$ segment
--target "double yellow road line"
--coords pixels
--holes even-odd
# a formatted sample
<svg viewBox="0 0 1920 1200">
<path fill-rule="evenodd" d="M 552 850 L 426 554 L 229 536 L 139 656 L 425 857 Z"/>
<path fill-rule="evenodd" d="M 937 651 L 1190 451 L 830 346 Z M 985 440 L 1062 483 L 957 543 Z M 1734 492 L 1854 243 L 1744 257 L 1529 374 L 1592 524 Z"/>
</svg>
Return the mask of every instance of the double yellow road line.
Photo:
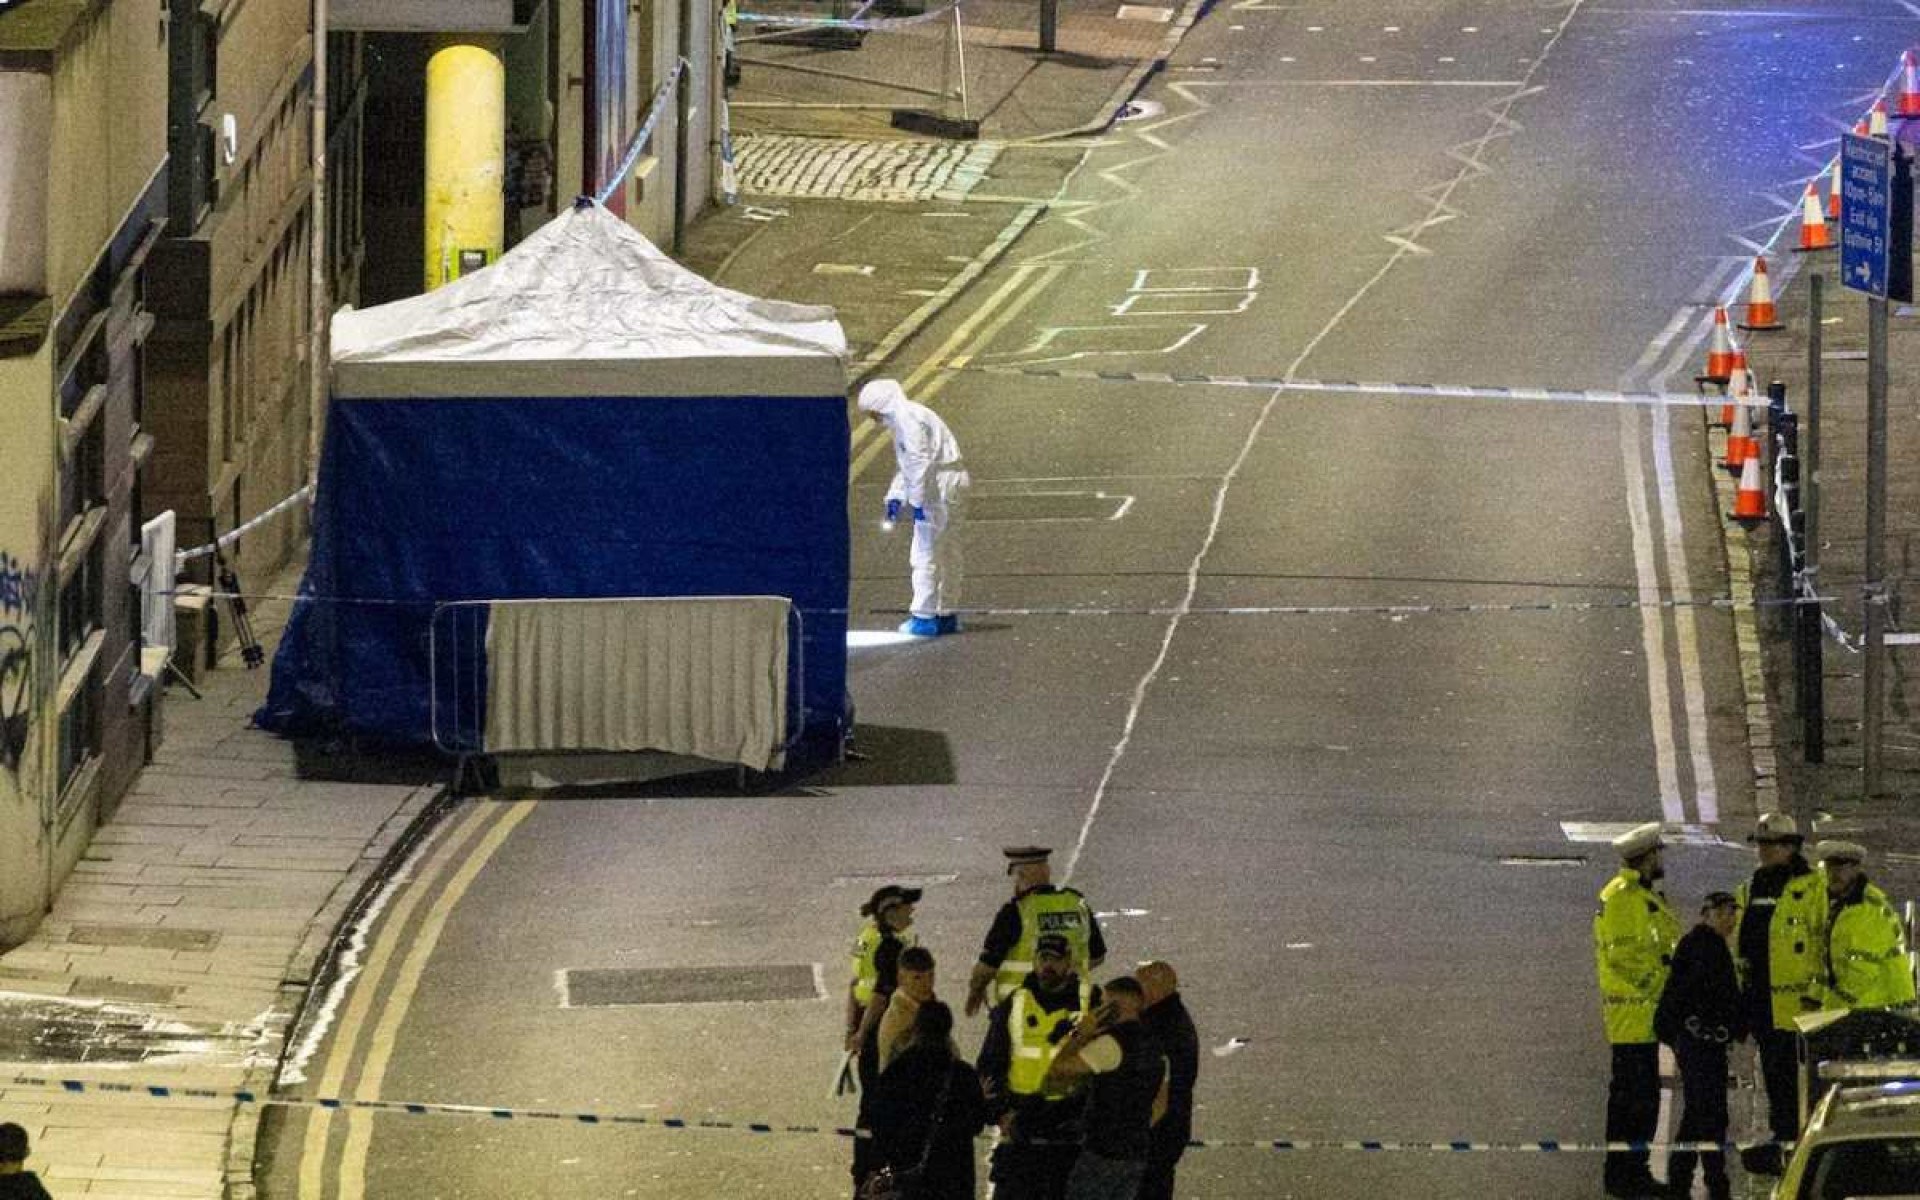
<svg viewBox="0 0 1920 1200">
<path fill-rule="evenodd" d="M 901 381 L 908 395 L 921 403 L 930 403 L 948 384 L 954 371 L 964 366 L 994 340 L 1017 315 L 1066 270 L 1063 265 L 1024 264 L 1014 268 L 1009 277 L 928 356 Z M 854 428 L 850 477 L 856 480 L 888 444 L 876 422 L 862 421 Z"/>
<path fill-rule="evenodd" d="M 376 938 L 335 1031 L 319 1077 L 319 1095 L 343 1096 L 352 1071 L 352 1095 L 378 1100 L 400 1030 L 448 918 L 475 879 L 515 829 L 534 811 L 534 801 L 507 803 L 482 800 L 453 820 L 422 859 L 419 874 L 402 887 L 395 905 L 382 919 Z M 350 1110 L 340 1115 L 346 1128 L 332 1195 L 341 1200 L 364 1200 L 374 1113 Z M 299 1200 L 324 1200 L 328 1155 L 336 1113 L 322 1109 L 309 1113 L 299 1166 Z M 415 927 L 415 912 L 430 897 L 431 901 Z"/>
</svg>

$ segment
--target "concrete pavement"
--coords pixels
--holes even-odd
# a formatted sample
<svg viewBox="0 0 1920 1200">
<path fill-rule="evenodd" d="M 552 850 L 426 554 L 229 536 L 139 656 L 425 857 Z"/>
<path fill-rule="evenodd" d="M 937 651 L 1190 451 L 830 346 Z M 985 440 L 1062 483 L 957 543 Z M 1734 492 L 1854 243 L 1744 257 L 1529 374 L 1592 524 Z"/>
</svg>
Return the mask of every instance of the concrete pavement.
<svg viewBox="0 0 1920 1200">
<path fill-rule="evenodd" d="M 33 1142 L 32 1167 L 59 1197 L 250 1196 L 259 1108 L 211 1098 L 165 1098 L 91 1090 L 94 1083 L 215 1091 L 267 1091 L 306 992 L 342 919 L 434 811 L 441 791 L 431 763 L 396 764 L 373 780 L 331 778 L 298 747 L 248 727 L 268 677 L 229 658 L 205 680 L 200 701 L 177 689 L 166 698 L 164 742 L 30 941 L 0 956 L 0 1119 L 23 1123 Z M 1078 154 L 1064 145 L 991 170 L 998 146 L 973 154 L 972 206 L 933 194 L 922 204 L 864 204 L 826 188 L 758 198 L 713 213 L 690 232 L 684 261 L 723 282 L 783 299 L 831 303 L 842 310 L 858 370 L 878 362 L 968 286 L 1030 224 Z M 1065 0 L 1058 57 L 1022 49 L 1020 27 L 1034 11 L 1026 4 L 968 4 L 969 81 L 988 137 L 1033 139 L 1102 126 L 1202 9 L 1197 0 L 1159 20 L 1119 21 L 1108 6 Z M 832 109 L 736 111 L 736 129 L 900 138 L 883 124 Z M 865 70 L 916 51 L 899 36 L 872 38 L 835 64 Z M 738 99 L 781 98 L 772 67 L 752 65 Z M 841 271 L 819 252 L 839 242 L 882 250 Z M 255 622 L 270 645 L 285 605 L 256 603 Z M 866 88 L 790 71 L 814 98 L 826 87 Z M 821 52 L 771 46 L 753 53 L 817 58 Z M 78 1093 L 48 1084 L 63 1079 L 90 1085 Z M 297 576 L 265 590 L 288 595 Z"/>
<path fill-rule="evenodd" d="M 111 821 L 102 827 L 33 939 L 0 956 L 0 1118 L 24 1124 L 34 1145 L 31 1162 L 58 1197 L 212 1197 L 249 1193 L 256 1108 L 206 1099 L 163 1099 L 21 1084 L 23 1077 L 215 1090 L 267 1091 L 285 1039 L 336 925 L 413 823 L 428 812 L 440 788 L 418 765 L 413 782 L 346 782 L 314 778 L 291 744 L 247 726 L 263 695 L 267 672 L 245 670 L 233 655 L 205 678 L 198 701 L 177 687 L 166 697 L 164 741 Z M 269 636 L 284 605 L 268 602 L 258 617 Z"/>
</svg>

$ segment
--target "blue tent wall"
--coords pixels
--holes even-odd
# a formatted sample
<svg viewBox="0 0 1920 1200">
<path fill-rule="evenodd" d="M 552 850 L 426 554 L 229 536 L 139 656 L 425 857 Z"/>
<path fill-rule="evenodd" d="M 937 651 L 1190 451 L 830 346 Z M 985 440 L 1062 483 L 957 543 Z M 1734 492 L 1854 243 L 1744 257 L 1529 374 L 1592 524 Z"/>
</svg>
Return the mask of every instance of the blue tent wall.
<svg viewBox="0 0 1920 1200">
<path fill-rule="evenodd" d="M 788 721 L 811 741 L 838 737 L 847 718 L 845 639 L 850 555 L 846 503 L 850 433 L 843 396 L 815 398 L 667 397 L 335 399 L 326 426 L 309 566 L 274 663 L 268 701 L 255 718 L 262 727 L 293 735 L 348 733 L 404 744 L 431 745 L 429 627 L 436 602 L 486 599 L 755 594 L 788 595 L 804 615 L 804 654 L 791 654 L 790 705 L 806 704 Z M 484 663 L 459 663 L 463 679 L 484 679 Z"/>
</svg>

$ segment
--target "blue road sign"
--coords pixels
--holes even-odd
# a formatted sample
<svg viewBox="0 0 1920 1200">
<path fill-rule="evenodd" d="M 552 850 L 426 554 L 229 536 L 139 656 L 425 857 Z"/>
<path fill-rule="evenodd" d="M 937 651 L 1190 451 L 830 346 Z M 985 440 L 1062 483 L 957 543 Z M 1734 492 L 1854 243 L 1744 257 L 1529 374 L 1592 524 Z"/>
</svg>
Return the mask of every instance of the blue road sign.
<svg viewBox="0 0 1920 1200">
<path fill-rule="evenodd" d="M 1892 240 L 1892 164 L 1890 143 L 1883 139 L 1849 133 L 1843 136 L 1840 165 L 1842 189 L 1840 228 L 1842 280 L 1846 286 L 1884 299 L 1888 294 L 1888 271 Z"/>
</svg>

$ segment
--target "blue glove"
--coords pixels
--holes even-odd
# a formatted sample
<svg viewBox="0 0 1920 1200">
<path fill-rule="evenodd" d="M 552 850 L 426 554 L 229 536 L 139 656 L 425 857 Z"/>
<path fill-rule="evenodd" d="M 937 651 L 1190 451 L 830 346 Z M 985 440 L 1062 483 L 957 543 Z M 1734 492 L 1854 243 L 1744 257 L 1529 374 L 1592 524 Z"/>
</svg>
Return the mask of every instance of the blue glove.
<svg viewBox="0 0 1920 1200">
<path fill-rule="evenodd" d="M 917 505 L 912 507 L 912 513 L 913 519 L 917 522 L 925 522 L 927 519 L 926 513 L 923 507 Z"/>
<path fill-rule="evenodd" d="M 892 523 L 898 519 L 902 506 L 902 501 L 897 499 L 888 499 L 885 503 L 885 520 Z"/>
</svg>

